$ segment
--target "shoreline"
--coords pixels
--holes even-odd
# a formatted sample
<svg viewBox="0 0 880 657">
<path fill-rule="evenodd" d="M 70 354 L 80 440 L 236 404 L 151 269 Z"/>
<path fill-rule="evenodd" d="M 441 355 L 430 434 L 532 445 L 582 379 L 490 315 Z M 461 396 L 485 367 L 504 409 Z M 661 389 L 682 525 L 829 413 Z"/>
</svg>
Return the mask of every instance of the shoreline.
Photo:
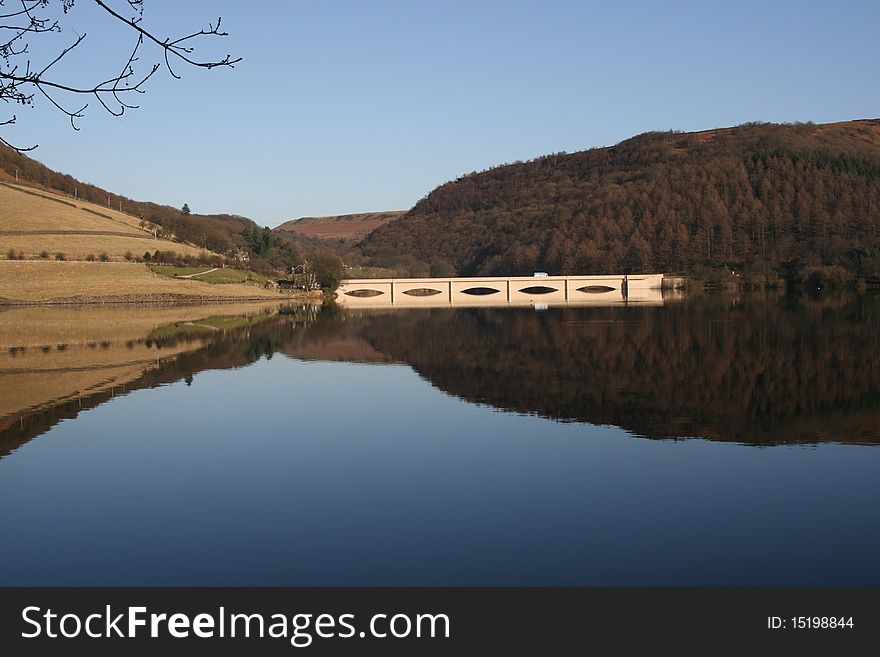
<svg viewBox="0 0 880 657">
<path fill-rule="evenodd" d="M 314 293 L 292 294 L 275 298 L 266 296 L 234 297 L 194 296 L 157 293 L 155 294 L 138 294 L 109 296 L 105 297 L 77 296 L 46 300 L 19 300 L 0 298 L 0 310 L 21 307 L 62 306 L 100 306 L 107 305 L 130 306 L 193 306 L 218 304 L 271 303 L 302 302 L 319 303 L 323 301 L 324 293 Z"/>
</svg>

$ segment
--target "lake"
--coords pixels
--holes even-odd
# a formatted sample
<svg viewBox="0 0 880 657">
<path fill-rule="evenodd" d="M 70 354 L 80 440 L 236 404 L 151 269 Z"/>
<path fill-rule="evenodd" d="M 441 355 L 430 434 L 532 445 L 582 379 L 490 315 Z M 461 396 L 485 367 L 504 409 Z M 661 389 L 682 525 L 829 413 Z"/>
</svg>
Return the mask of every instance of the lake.
<svg viewBox="0 0 880 657">
<path fill-rule="evenodd" d="M 619 304 L 606 307 L 375 309 L 285 306 L 14 308 L 0 314 L 0 585 L 547 585 L 560 586 L 707 585 L 880 585 L 880 330 L 880 297 L 709 296 L 647 305 Z"/>
</svg>

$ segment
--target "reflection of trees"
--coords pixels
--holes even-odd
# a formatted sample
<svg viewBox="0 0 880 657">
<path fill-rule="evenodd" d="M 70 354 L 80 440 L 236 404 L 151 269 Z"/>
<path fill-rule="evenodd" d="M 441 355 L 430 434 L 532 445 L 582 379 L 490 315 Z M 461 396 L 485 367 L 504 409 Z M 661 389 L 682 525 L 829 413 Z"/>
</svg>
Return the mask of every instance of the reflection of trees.
<svg viewBox="0 0 880 657">
<path fill-rule="evenodd" d="M 829 441 L 880 443 L 880 299 L 870 298 L 845 302 L 733 301 L 728 299 L 663 307 L 563 308 L 538 313 L 530 309 L 451 309 L 344 312 L 332 304 L 316 314 L 314 309 L 287 309 L 276 315 L 251 318 L 238 327 L 193 335 L 188 327 L 169 327 L 141 340 L 161 350 L 189 341 L 208 342 L 192 351 L 161 359 L 137 381 L 126 384 L 126 392 L 186 379 L 203 370 L 241 367 L 277 353 L 298 357 L 407 362 L 434 386 L 467 400 L 562 420 L 616 425 L 653 438 L 694 436 L 759 444 Z M 0 424 L 0 456 L 65 419 L 110 399 L 114 393 L 106 390 L 81 400 L 69 401 Z"/>
<path fill-rule="evenodd" d="M 650 437 L 694 436 L 757 443 L 817 441 L 877 442 L 880 438 L 880 353 L 877 330 L 880 308 L 876 298 L 834 307 L 785 301 L 701 304 L 692 303 L 662 308 L 565 308 L 545 313 L 501 309 L 439 310 L 367 317 L 359 332 L 377 349 L 409 363 L 435 386 L 466 399 L 558 419 L 617 425 Z"/>
</svg>

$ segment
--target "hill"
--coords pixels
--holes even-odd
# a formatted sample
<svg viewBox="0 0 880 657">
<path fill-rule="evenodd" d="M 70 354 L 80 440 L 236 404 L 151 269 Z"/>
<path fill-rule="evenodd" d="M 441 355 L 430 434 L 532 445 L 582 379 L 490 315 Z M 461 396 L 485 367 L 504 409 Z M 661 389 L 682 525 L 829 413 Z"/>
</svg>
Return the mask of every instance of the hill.
<svg viewBox="0 0 880 657">
<path fill-rule="evenodd" d="M 278 299 L 278 293 L 253 284 L 213 285 L 194 276 L 176 281 L 170 273 L 154 272 L 141 263 L 144 259 L 204 263 L 193 268 L 193 272 L 209 271 L 222 260 L 219 255 L 191 245 L 163 238 L 136 217 L 77 199 L 69 199 L 49 190 L 20 186 L 0 179 L 0 306 L 22 303 L 74 303 L 104 301 L 116 302 L 237 300 L 259 298 Z M 223 274 L 237 283 L 258 275 L 233 269 L 222 269 Z"/>
<path fill-rule="evenodd" d="M 343 215 L 314 217 L 305 217 L 285 222 L 273 230 L 284 233 L 293 233 L 322 240 L 353 245 L 360 243 L 370 232 L 404 215 L 406 211 L 385 211 Z"/>
<path fill-rule="evenodd" d="M 208 253 L 192 245 L 161 238 L 136 217 L 88 202 L 66 198 L 56 193 L 24 187 L 0 180 L 0 256 L 10 259 L 27 259 L 52 258 L 72 260 L 101 259 L 113 261 L 131 260 L 156 250 L 172 253 L 177 257 L 199 257 Z"/>
<path fill-rule="evenodd" d="M 56 172 L 39 162 L 0 144 L 0 181 L 18 184 L 38 193 L 54 192 L 75 205 L 89 204 L 103 214 L 134 219 L 135 228 L 143 220 L 146 227 L 159 236 L 190 244 L 234 260 L 257 271 L 286 270 L 316 250 L 316 246 L 293 233 L 277 234 L 246 217 L 225 214 L 215 215 L 188 214 L 179 209 L 146 201 L 137 201 L 88 183 L 84 183 L 67 174 Z M 176 250 L 182 252 L 188 250 L 182 247 Z"/>
<path fill-rule="evenodd" d="M 527 275 L 537 270 L 563 274 L 650 271 L 693 273 L 729 272 L 766 279 L 782 277 L 792 280 L 813 276 L 880 276 L 880 119 L 826 124 L 753 124 L 694 133 L 656 132 L 643 134 L 611 147 L 551 155 L 467 175 L 433 190 L 400 219 L 372 231 L 359 248 L 367 263 L 376 266 L 406 266 L 411 275 Z"/>
</svg>

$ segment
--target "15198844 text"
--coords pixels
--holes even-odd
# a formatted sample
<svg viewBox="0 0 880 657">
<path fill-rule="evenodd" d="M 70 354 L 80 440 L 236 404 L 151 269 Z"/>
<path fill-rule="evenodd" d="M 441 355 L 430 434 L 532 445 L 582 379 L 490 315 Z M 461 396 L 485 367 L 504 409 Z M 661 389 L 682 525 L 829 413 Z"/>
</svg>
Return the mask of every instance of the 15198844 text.
<svg viewBox="0 0 880 657">
<path fill-rule="evenodd" d="M 778 616 L 767 616 L 767 629 L 854 629 L 854 620 L 852 616 L 794 616 L 785 618 Z"/>
</svg>

